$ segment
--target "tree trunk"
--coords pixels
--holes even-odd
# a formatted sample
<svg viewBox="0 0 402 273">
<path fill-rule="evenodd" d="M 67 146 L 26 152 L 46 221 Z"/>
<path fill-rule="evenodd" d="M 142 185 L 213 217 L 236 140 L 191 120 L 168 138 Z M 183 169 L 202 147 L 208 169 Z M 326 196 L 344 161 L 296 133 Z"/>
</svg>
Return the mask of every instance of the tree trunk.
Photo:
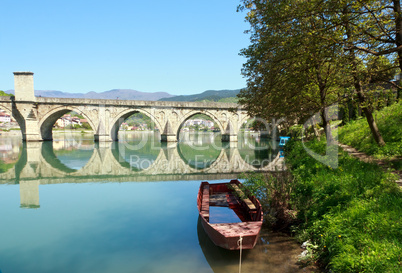
<svg viewBox="0 0 402 273">
<path fill-rule="evenodd" d="M 352 67 L 352 75 L 355 88 L 359 101 L 359 103 L 365 115 L 372 134 L 376 142 L 380 146 L 384 146 L 385 143 L 380 133 L 376 123 L 373 117 L 372 110 L 370 106 L 366 102 L 366 100 L 362 86 L 357 74 L 359 70 L 355 53 L 353 49 L 350 52 L 350 59 Z M 351 38 L 351 35 L 349 27 L 349 22 L 346 20 L 344 25 L 346 30 L 346 36 L 348 40 Z M 398 22 L 401 26 L 400 15 L 398 15 L 396 21 L 396 25 L 397 25 L 396 29 L 398 30 Z M 394 0 L 394 10 L 396 7 L 397 3 L 400 11 L 400 5 L 399 0 Z M 402 36 L 397 36 L 402 33 L 397 32 L 396 36 L 402 38 Z M 347 10 L 345 7 L 344 14 L 347 14 Z M 400 65 L 402 64 L 402 59 L 399 59 Z M 402 28 L 399 28 L 399 31 L 402 31 Z M 400 54 L 400 52 L 397 53 Z"/>
<path fill-rule="evenodd" d="M 323 125 L 324 130 L 326 137 L 326 141 L 328 146 L 336 144 L 332 134 L 332 131 L 330 123 L 328 119 L 327 111 L 325 108 L 321 110 L 321 114 Z"/>
<path fill-rule="evenodd" d="M 355 87 L 357 94 L 362 110 L 363 111 L 365 115 L 372 134 L 376 142 L 379 146 L 383 146 L 386 144 L 385 143 L 379 130 L 373 116 L 372 111 L 370 107 L 365 105 L 365 97 L 363 91 L 363 89 L 359 81 L 356 77 L 354 77 Z"/>
<path fill-rule="evenodd" d="M 398 47 L 402 45 L 402 22 L 401 5 L 400 0 L 393 0 L 393 6 L 395 17 L 395 41 L 396 47 Z M 402 72 L 402 51 L 399 50 L 397 53 L 398 53 L 398 56 L 399 66 Z"/>
</svg>

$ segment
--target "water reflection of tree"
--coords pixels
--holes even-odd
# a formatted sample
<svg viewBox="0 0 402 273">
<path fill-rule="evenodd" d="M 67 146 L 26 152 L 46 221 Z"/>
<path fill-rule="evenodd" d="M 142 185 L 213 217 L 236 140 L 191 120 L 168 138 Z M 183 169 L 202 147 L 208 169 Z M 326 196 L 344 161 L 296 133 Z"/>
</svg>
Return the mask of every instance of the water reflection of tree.
<svg viewBox="0 0 402 273">
<path fill-rule="evenodd" d="M 261 138 L 259 135 L 239 134 L 239 143 L 238 147 L 239 153 L 243 160 L 249 164 L 253 166 L 258 168 L 267 166 L 277 155 L 279 151 L 276 141 L 272 141 L 272 139 L 266 138 Z"/>
<path fill-rule="evenodd" d="M 0 159 L 0 173 L 4 173 L 6 172 L 16 164 L 14 163 L 8 163 L 8 164 L 4 162 L 4 161 Z"/>
<path fill-rule="evenodd" d="M 21 154 L 22 148 L 21 150 L 22 143 L 21 139 L 13 137 L 14 138 L 2 138 L 1 140 L 0 157 L 0 173 L 4 173 L 5 172 L 14 166 L 18 161 L 21 156 Z"/>
</svg>

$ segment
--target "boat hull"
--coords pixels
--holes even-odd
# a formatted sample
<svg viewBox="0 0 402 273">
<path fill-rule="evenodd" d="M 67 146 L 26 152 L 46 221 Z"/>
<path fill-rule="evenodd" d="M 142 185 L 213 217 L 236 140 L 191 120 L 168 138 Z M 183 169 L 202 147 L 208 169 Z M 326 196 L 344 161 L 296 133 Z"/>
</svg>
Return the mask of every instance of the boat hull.
<svg viewBox="0 0 402 273">
<path fill-rule="evenodd" d="M 204 182 L 201 184 L 197 200 L 202 226 L 206 233 L 213 242 L 216 245 L 225 249 L 233 250 L 246 249 L 252 249 L 257 243 L 263 220 L 261 206 L 258 200 L 254 196 L 249 196 L 255 206 L 250 212 L 240 200 L 236 205 L 233 201 L 229 204 L 232 209 L 243 210 L 243 212 L 248 219 L 238 223 L 209 223 L 209 212 L 205 211 L 209 208 L 209 197 L 205 196 L 206 194 L 215 190 L 221 191 L 227 188 L 228 193 L 232 194 L 233 190 L 231 191 L 227 185 L 231 183 L 237 185 L 241 184 L 237 180 L 233 180 L 229 183 L 208 184 L 208 182 Z M 207 186 L 211 188 L 208 191 L 204 188 Z"/>
<path fill-rule="evenodd" d="M 225 249 L 232 250 L 239 250 L 240 248 L 245 249 L 252 249 L 256 244 L 258 240 L 259 236 L 259 232 L 261 228 L 261 224 L 254 225 L 254 228 L 259 231 L 250 234 L 239 234 L 239 233 L 228 236 L 224 234 L 220 231 L 216 229 L 215 224 L 210 224 L 204 219 L 206 218 L 201 217 L 201 222 L 204 229 L 207 234 L 214 244 Z M 229 226 L 228 229 L 235 229 L 237 225 L 233 224 L 230 228 Z"/>
</svg>

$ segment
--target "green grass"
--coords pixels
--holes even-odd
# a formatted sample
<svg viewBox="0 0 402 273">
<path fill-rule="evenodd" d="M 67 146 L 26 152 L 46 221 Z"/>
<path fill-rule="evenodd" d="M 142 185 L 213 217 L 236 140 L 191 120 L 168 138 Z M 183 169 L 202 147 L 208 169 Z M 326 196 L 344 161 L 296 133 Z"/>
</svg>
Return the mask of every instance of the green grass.
<svg viewBox="0 0 402 273">
<path fill-rule="evenodd" d="M 379 147 L 375 142 L 370 131 L 368 124 L 365 118 L 353 121 L 352 121 L 339 129 L 339 140 L 340 142 L 351 146 L 361 151 L 380 159 L 389 159 L 391 160 L 402 156 L 402 102 L 392 105 L 374 113 L 375 120 L 386 144 L 385 146 Z M 400 162 L 395 162 L 397 169 L 401 169 L 401 164 L 400 160 L 396 160 Z"/>
<path fill-rule="evenodd" d="M 341 150 L 338 150 L 338 167 L 333 169 L 317 161 L 306 152 L 301 142 L 293 140 L 286 145 L 285 156 L 292 178 L 277 186 L 261 175 L 247 178 L 245 184 L 250 183 L 261 188 L 254 189 L 254 193 L 269 193 L 264 195 L 260 195 L 271 211 L 276 197 L 285 211 L 294 211 L 293 230 L 300 241 L 310 240 L 311 244 L 308 248 L 312 250 L 311 261 L 317 263 L 327 271 L 334 272 L 402 272 L 402 191 L 395 182 L 398 176 L 386 171 L 375 163 L 365 163 Z M 365 119 L 353 121 L 339 129 L 339 141 L 377 158 L 390 161 L 395 169 L 401 170 L 402 140 L 402 102 L 383 109 L 374 114 L 379 129 L 386 143 L 385 147 L 380 147 L 375 143 Z M 317 153 L 324 155 L 326 150 L 325 136 L 321 141 L 310 141 L 305 145 Z M 273 215 L 266 215 L 269 220 Z"/>
<path fill-rule="evenodd" d="M 383 172 L 377 165 L 362 162 L 357 159 L 351 157 L 343 151 L 339 151 L 339 164 L 337 169 L 332 169 L 316 161 L 305 152 L 300 142 L 290 142 L 285 155 L 294 177 L 291 201 L 293 208 L 298 212 L 297 216 L 300 222 L 295 228 L 301 240 L 310 239 L 315 249 L 313 256 L 322 266 L 335 272 L 402 272 L 402 225 L 401 221 L 402 201 L 401 191 L 395 183 L 395 175 Z M 325 142 L 313 142 L 309 145 L 316 151 L 325 152 Z"/>
</svg>

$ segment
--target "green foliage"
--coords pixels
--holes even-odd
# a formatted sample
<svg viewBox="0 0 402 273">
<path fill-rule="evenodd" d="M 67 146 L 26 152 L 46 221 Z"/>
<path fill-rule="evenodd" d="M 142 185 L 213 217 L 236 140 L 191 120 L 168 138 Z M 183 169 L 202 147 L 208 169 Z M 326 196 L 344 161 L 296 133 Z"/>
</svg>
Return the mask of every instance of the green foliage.
<svg viewBox="0 0 402 273">
<path fill-rule="evenodd" d="M 302 136 L 303 129 L 303 125 L 299 125 L 298 124 L 291 126 L 289 129 L 289 135 L 292 137 L 290 138 L 296 139 L 300 139 Z"/>
<path fill-rule="evenodd" d="M 130 126 L 138 126 L 141 124 L 146 124 L 148 129 L 154 130 L 153 129 L 155 128 L 155 124 L 150 117 L 142 113 L 140 113 L 138 112 L 128 117 L 124 122 L 125 122 Z"/>
<path fill-rule="evenodd" d="M 11 94 L 3 92 L 5 91 L 0 90 L 0 96 L 14 96 Z"/>
<path fill-rule="evenodd" d="M 330 3 L 319 1 L 266 1 L 244 0 L 240 9 L 248 10 L 246 20 L 250 23 L 251 45 L 247 48 L 242 50 L 240 54 L 247 58 L 247 63 L 243 67 L 242 73 L 247 79 L 247 89 L 241 91 L 239 95 L 239 103 L 245 106 L 250 114 L 267 119 L 285 117 L 292 121 L 297 120 L 304 121 L 312 115 L 339 100 L 345 89 L 341 88 L 347 79 L 344 62 L 343 48 L 336 45 L 342 40 L 343 33 L 329 22 L 333 14 L 327 14 Z"/>
<path fill-rule="evenodd" d="M 293 179 L 289 172 L 279 172 L 277 173 L 268 173 L 264 174 L 260 173 L 248 174 L 244 174 L 242 178 L 246 178 L 244 185 L 250 192 L 260 200 L 264 213 L 264 222 L 275 229 L 282 229 L 280 230 L 288 229 L 290 225 L 296 220 L 296 212 L 292 209 L 290 197 L 293 189 Z"/>
<path fill-rule="evenodd" d="M 336 272 L 400 272 L 402 255 L 402 224 L 401 220 L 402 202 L 402 196 L 401 191 L 396 184 L 394 176 L 383 172 L 380 167 L 374 164 L 365 163 L 351 157 L 344 152 L 339 152 L 339 165 L 338 169 L 332 169 L 316 161 L 307 154 L 300 143 L 292 141 L 287 144 L 286 159 L 292 170 L 295 180 L 291 201 L 298 214 L 301 224 L 295 228 L 303 241 L 309 239 L 313 244 L 318 246 L 313 255 L 322 265 Z M 324 152 L 326 143 L 321 142 L 312 142 L 309 146 L 319 152 Z"/>
<path fill-rule="evenodd" d="M 84 123 L 83 122 L 81 126 L 83 129 L 92 130 L 91 125 L 90 127 L 89 123 L 85 122 Z"/>
<path fill-rule="evenodd" d="M 238 102 L 238 98 L 236 97 L 226 97 L 228 98 L 223 98 L 218 100 L 217 102 L 228 103 L 236 103 Z"/>
<path fill-rule="evenodd" d="M 5 173 L 8 169 L 12 168 L 15 164 L 9 163 L 11 164 L 8 164 L 4 163 L 1 159 L 0 162 L 0 173 Z"/>
<path fill-rule="evenodd" d="M 402 157 L 402 103 L 400 102 L 383 109 L 375 113 L 374 115 L 377 121 L 377 124 L 386 144 L 387 145 L 381 147 L 376 144 L 370 132 L 367 122 L 363 119 L 352 121 L 346 125 L 339 129 L 339 142 L 352 146 L 361 151 L 379 158 L 383 158 Z"/>
<path fill-rule="evenodd" d="M 370 122 L 372 132 L 378 145 L 383 146 L 384 142 L 371 118 L 372 110 L 389 100 L 390 94 L 389 89 L 384 88 L 384 83 L 396 84 L 392 80 L 402 67 L 402 52 L 396 48 L 402 43 L 402 30 L 399 25 L 402 20 L 399 1 L 370 1 L 323 1 L 319 0 L 301 1 L 292 0 L 286 1 L 272 1 L 242 0 L 238 10 L 247 10 L 246 20 L 252 26 L 249 30 L 251 45 L 240 52 L 248 60 L 243 66 L 242 74 L 247 78 L 247 88 L 238 93 L 239 101 L 251 116 L 258 116 L 266 119 L 286 117 L 289 121 L 302 123 L 314 114 L 320 111 L 328 143 L 332 142 L 331 135 L 328 131 L 327 120 L 324 109 L 335 103 L 342 103 L 346 100 L 357 102 Z M 345 122 L 349 119 L 348 115 L 344 115 Z"/>
</svg>

